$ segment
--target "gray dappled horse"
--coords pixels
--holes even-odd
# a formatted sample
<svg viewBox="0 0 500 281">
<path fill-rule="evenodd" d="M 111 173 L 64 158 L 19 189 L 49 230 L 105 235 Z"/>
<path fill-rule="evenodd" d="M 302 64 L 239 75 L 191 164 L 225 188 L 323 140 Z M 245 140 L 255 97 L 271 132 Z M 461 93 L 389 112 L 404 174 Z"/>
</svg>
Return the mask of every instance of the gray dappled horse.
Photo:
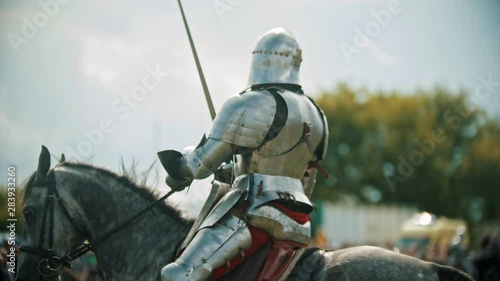
<svg viewBox="0 0 500 281">
<path fill-rule="evenodd" d="M 22 245 L 23 249 L 18 266 L 18 280 L 28 281 L 43 280 L 57 280 L 63 268 L 74 256 L 75 251 L 85 240 L 99 242 L 93 245 L 93 249 L 107 280 L 125 281 L 148 280 L 160 280 L 160 269 L 172 260 L 177 246 L 187 234 L 193 222 L 182 218 L 181 213 L 168 203 L 161 203 L 132 222 L 125 228 L 115 232 L 105 239 L 100 239 L 114 227 L 141 211 L 157 198 L 149 189 L 139 186 L 126 177 L 90 165 L 62 162 L 50 171 L 50 155 L 46 148 L 42 147 L 38 169 L 28 181 L 25 187 L 25 204 L 23 211 L 25 222 Z M 340 280 L 378 281 L 405 280 L 411 281 L 422 280 L 474 280 L 467 275 L 453 268 L 423 261 L 376 247 L 362 246 L 340 250 L 323 252 L 311 250 L 298 261 L 288 280 Z"/>
</svg>

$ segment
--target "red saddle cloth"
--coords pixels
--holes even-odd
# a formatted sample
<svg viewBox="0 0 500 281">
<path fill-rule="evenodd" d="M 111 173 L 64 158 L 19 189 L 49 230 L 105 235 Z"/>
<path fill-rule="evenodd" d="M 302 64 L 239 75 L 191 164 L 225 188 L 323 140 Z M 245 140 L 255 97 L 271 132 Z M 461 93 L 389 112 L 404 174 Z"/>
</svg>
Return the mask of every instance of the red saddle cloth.
<svg viewBox="0 0 500 281">
<path fill-rule="evenodd" d="M 229 262 L 225 265 L 214 270 L 213 276 L 215 280 L 228 281 L 233 280 L 250 281 L 270 281 L 277 280 L 281 277 L 295 257 L 296 250 L 308 247 L 306 245 L 291 241 L 284 241 L 272 239 L 268 233 L 264 231 L 248 225 L 252 238 L 252 246 L 244 252 L 238 257 Z M 287 215 L 299 223 L 304 224 L 310 220 L 310 215 L 299 212 L 293 211 L 278 203 L 274 203 L 273 205 Z"/>
<path fill-rule="evenodd" d="M 215 280 L 222 281 L 274 281 L 279 280 L 287 269 L 291 264 L 295 257 L 297 250 L 306 247 L 305 245 L 291 241 L 272 240 L 262 247 L 256 252 L 240 263 L 235 268 L 231 268 L 229 272 L 227 268 L 223 267 L 216 269 L 214 276 Z"/>
</svg>

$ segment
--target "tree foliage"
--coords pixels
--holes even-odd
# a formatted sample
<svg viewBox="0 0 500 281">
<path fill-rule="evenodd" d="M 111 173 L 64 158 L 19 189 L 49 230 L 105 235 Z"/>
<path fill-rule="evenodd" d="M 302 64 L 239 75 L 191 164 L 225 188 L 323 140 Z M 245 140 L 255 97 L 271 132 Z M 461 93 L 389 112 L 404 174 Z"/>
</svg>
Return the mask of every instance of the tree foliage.
<svg viewBox="0 0 500 281">
<path fill-rule="evenodd" d="M 488 219 L 500 219 L 500 200 L 498 200 L 498 190 L 500 186 L 500 124 L 475 105 L 469 95 L 463 91 L 452 93 L 440 86 L 428 91 L 418 90 L 410 94 L 403 94 L 396 92 L 372 92 L 362 89 L 356 91 L 343 83 L 332 91 L 323 93 L 316 102 L 325 112 L 329 125 L 330 134 L 329 138 L 328 155 L 324 163 L 331 176 L 327 179 L 320 178 L 314 195 L 316 199 L 337 200 L 346 196 L 353 197 L 362 202 L 376 203 L 381 202 L 410 204 L 439 215 L 464 218 L 473 224 Z"/>
<path fill-rule="evenodd" d="M 9 217 L 8 206 L 8 196 L 7 187 L 0 186 L 0 203 L 1 209 L 0 216 L 0 232 L 5 232 L 9 231 L 7 227 L 11 223 L 7 220 L 13 218 Z M 15 218 L 17 219 L 16 223 L 16 232 L 19 236 L 21 233 L 23 220 L 22 219 L 22 215 L 21 211 L 22 207 L 22 200 L 20 200 L 21 192 L 17 191 L 16 195 Z"/>
</svg>

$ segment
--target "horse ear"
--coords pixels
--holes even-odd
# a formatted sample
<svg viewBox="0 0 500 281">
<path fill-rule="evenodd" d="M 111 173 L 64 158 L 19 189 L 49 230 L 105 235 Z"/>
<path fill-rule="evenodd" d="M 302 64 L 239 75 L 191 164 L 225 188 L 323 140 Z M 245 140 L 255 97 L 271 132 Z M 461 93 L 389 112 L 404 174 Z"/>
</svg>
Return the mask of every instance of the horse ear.
<svg viewBox="0 0 500 281">
<path fill-rule="evenodd" d="M 65 156 L 62 152 L 61 157 L 59 161 L 60 165 L 61 164 L 65 162 Z"/>
<path fill-rule="evenodd" d="M 41 153 L 40 153 L 37 171 L 37 178 L 42 179 L 47 175 L 50 168 L 50 153 L 48 149 L 44 146 L 42 145 Z"/>
</svg>

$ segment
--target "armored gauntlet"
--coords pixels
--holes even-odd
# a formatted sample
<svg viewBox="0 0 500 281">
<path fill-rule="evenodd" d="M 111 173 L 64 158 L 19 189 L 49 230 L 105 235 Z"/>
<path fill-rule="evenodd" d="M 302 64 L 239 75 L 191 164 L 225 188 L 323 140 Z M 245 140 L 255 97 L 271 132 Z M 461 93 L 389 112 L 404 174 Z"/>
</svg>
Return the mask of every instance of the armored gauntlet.
<svg viewBox="0 0 500 281">
<path fill-rule="evenodd" d="M 191 184 L 192 179 L 186 178 L 181 174 L 180 170 L 182 163 L 183 154 L 177 151 L 173 150 L 167 150 L 158 152 L 158 156 L 163 167 L 164 167 L 168 174 L 166 178 L 166 182 L 169 187 L 176 191 L 180 191 Z"/>
</svg>

